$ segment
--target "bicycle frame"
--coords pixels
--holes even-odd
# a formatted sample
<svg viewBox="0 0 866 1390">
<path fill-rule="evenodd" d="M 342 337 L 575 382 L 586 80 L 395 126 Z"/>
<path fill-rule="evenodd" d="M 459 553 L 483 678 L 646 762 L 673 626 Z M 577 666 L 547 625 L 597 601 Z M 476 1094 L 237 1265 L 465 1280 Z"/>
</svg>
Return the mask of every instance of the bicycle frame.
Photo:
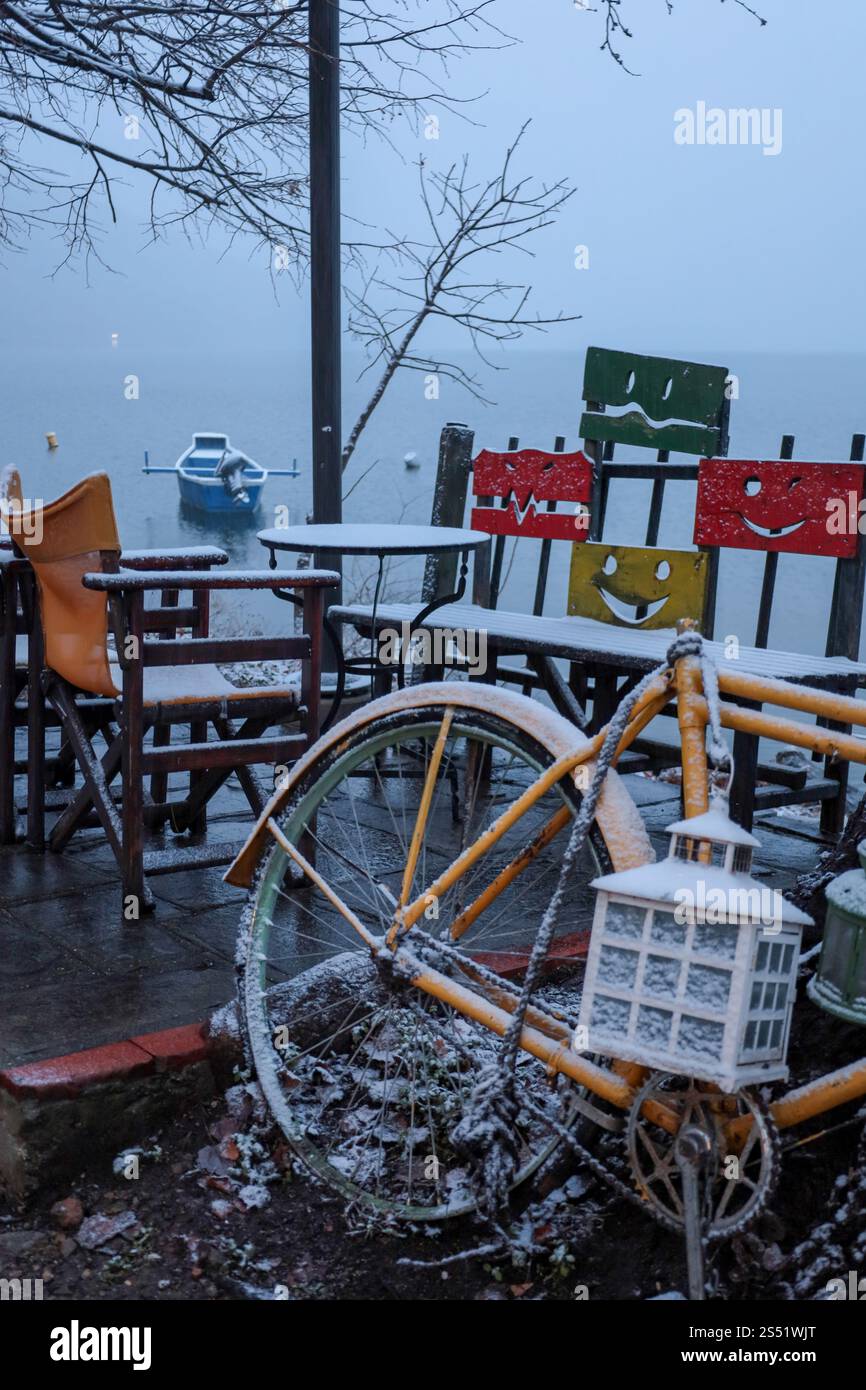
<svg viewBox="0 0 866 1390">
<path fill-rule="evenodd" d="M 417 849 L 422 842 L 438 768 L 452 713 L 447 710 L 423 789 L 398 911 L 384 946 L 321 877 L 300 851 L 290 844 L 271 817 L 265 822 L 268 831 L 374 952 L 391 948 L 414 971 L 411 984 L 500 1035 L 506 1033 L 518 996 L 484 981 L 484 994 L 412 958 L 405 939 L 435 897 L 439 898 L 555 785 L 598 756 L 607 730 L 600 731 L 573 753 L 554 762 L 414 901 L 408 900 Z M 614 763 L 661 710 L 675 698 L 682 749 L 684 815 L 700 815 L 710 803 L 706 735 L 710 716 L 698 658 L 687 655 L 652 681 L 635 705 L 615 754 Z M 617 1108 L 627 1110 L 649 1071 L 644 1066 L 613 1060 L 609 1066 L 599 1065 L 571 1047 L 571 1030 L 565 1022 L 536 1007 L 529 1008 L 521 1037 L 521 1048 L 545 1063 L 550 1075 L 561 1073 Z M 818 716 L 832 723 L 866 728 L 866 704 L 853 697 L 726 670 L 718 672 L 719 693 Z M 866 742 L 844 732 L 807 725 L 721 700 L 720 713 L 722 727 L 803 747 L 830 757 L 866 765 Z M 780 1097 L 769 1108 L 779 1128 L 788 1128 L 866 1094 L 866 1056 L 858 1062 L 825 1075 Z M 531 842 L 452 923 L 451 936 L 456 940 L 572 818 L 565 805 L 553 816 Z M 674 1133 L 680 1121 L 674 1111 L 649 1100 L 643 1109 L 649 1119 Z M 749 1116 L 733 1119 L 725 1129 L 732 1143 L 742 1142 L 749 1132 Z M 468 982 L 472 979 L 471 965 L 463 970 Z"/>
</svg>

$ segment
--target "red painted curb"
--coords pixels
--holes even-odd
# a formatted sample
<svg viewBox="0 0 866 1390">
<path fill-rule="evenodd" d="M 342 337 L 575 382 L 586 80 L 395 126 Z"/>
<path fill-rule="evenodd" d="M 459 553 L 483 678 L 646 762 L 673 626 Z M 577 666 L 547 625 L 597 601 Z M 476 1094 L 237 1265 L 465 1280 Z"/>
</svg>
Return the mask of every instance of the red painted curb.
<svg viewBox="0 0 866 1390">
<path fill-rule="evenodd" d="M 131 1042 L 153 1057 L 159 1070 L 175 1070 L 207 1059 L 211 1047 L 204 1031 L 205 1024 L 198 1023 L 132 1037 Z"/>
<path fill-rule="evenodd" d="M 20 1099 L 31 1098 L 39 1100 L 73 1097 L 89 1086 L 144 1075 L 152 1071 L 176 1070 L 206 1059 L 209 1053 L 209 1040 L 205 1037 L 203 1024 L 191 1024 L 144 1035 L 71 1054 L 24 1064 L 0 1070 L 0 1087 Z"/>
<path fill-rule="evenodd" d="M 44 1099 L 75 1096 L 85 1087 L 121 1077 L 144 1074 L 153 1068 L 154 1061 L 152 1056 L 129 1041 L 122 1041 L 55 1058 L 46 1059 L 13 1067 L 0 1072 L 0 1085 L 18 1098 Z"/>
<path fill-rule="evenodd" d="M 545 976 L 560 967 L 585 961 L 588 952 L 590 936 L 589 931 L 580 931 L 554 940 L 543 963 L 542 972 Z M 506 979 L 515 979 L 525 975 L 530 955 L 530 946 L 510 951 L 471 951 L 471 959 L 492 970 Z"/>
</svg>

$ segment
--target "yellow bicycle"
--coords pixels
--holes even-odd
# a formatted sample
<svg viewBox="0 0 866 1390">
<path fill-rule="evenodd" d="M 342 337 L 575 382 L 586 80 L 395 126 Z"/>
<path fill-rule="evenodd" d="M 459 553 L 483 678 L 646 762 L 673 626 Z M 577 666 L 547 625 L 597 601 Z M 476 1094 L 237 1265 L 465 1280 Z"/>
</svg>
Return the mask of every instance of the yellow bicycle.
<svg viewBox="0 0 866 1390">
<path fill-rule="evenodd" d="M 856 736 L 739 706 L 738 699 L 813 715 L 838 725 L 866 727 L 866 704 L 849 697 L 725 670 L 708 700 L 700 651 L 693 644 L 641 684 L 620 729 L 588 738 L 554 711 L 518 694 L 462 681 L 413 686 L 374 701 L 331 730 L 302 759 L 269 804 L 226 878 L 250 889 L 239 944 L 240 997 L 250 1056 L 272 1113 L 303 1162 L 348 1199 L 364 1208 L 415 1221 L 437 1220 L 471 1210 L 478 1202 L 455 1131 L 491 1075 L 518 1008 L 520 1024 L 512 1076 L 510 1184 L 529 1178 L 561 1142 L 569 1143 L 674 1230 L 685 1229 L 691 1199 L 688 1161 L 700 1159 L 706 1179 L 705 1233 L 716 1239 L 743 1228 L 762 1210 L 778 1166 L 779 1132 L 866 1094 L 866 1057 L 767 1100 L 759 1080 L 727 1091 L 718 1082 L 599 1052 L 577 1036 L 573 989 L 545 977 L 527 1002 L 514 975 L 559 883 L 557 922 L 548 954 L 556 959 L 559 938 L 592 929 L 596 878 L 644 865 L 655 857 L 640 815 L 613 766 L 606 774 L 586 833 L 562 882 L 562 856 L 601 755 L 616 760 L 668 703 L 675 702 L 681 743 L 685 817 L 699 816 L 709 805 L 708 723 L 866 764 L 866 745 Z M 695 838 L 685 858 L 709 860 L 713 847 Z M 598 1157 L 589 1133 L 606 1136 Z"/>
</svg>

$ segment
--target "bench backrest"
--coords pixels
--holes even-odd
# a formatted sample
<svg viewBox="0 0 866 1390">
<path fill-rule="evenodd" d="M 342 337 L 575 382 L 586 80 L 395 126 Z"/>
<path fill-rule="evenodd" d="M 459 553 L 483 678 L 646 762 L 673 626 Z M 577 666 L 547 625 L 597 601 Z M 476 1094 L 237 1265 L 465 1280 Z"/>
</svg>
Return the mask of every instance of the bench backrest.
<svg viewBox="0 0 866 1390">
<path fill-rule="evenodd" d="M 727 367 L 710 365 L 594 347 L 587 348 L 582 395 L 586 406 L 579 427 L 585 450 L 593 463 L 594 475 L 590 533 L 592 540 L 603 537 L 610 483 L 616 477 L 652 479 L 653 485 L 645 538 L 647 546 L 657 545 L 666 482 L 673 479 L 693 481 L 696 475 L 695 465 L 670 463 L 671 452 L 697 457 L 726 455 L 728 447 L 731 383 L 733 379 Z M 656 463 L 613 462 L 616 444 L 656 450 Z"/>
<path fill-rule="evenodd" d="M 793 436 L 785 436 L 781 460 L 704 459 L 700 460 L 693 541 L 703 547 L 757 550 L 766 554 L 754 645 L 764 648 L 768 645 L 779 553 L 835 558 L 836 566 L 825 653 L 858 659 L 866 566 L 866 548 L 859 527 L 866 479 L 863 461 L 865 436 L 853 436 L 850 462 L 816 462 L 793 460 Z"/>
<path fill-rule="evenodd" d="M 568 614 L 634 630 L 673 628 L 680 619 L 691 618 L 704 632 L 710 603 L 711 555 L 705 550 L 691 551 L 651 547 L 620 546 L 599 541 L 573 546 L 568 595 Z"/>
<path fill-rule="evenodd" d="M 471 512 L 470 527 L 495 535 L 572 541 L 581 537 L 575 533 L 585 531 L 592 480 L 592 465 L 584 453 L 547 452 L 535 449 L 495 452 L 484 448 L 473 462 L 473 493 L 477 501 Z M 556 512 L 558 502 L 578 504 L 569 512 Z"/>
<path fill-rule="evenodd" d="M 727 368 L 593 347 L 587 348 L 582 396 L 587 406 L 579 427 L 582 438 L 627 444 L 701 456 L 724 454 L 727 450 L 729 409 L 728 384 L 731 376 Z"/>
<path fill-rule="evenodd" d="M 470 525 L 495 537 L 487 597 L 488 606 L 495 608 L 498 602 L 506 537 L 538 539 L 542 542 L 535 588 L 533 613 L 543 613 L 552 540 L 583 541 L 588 533 L 589 513 L 588 508 L 592 487 L 592 464 L 583 452 L 564 453 L 564 438 L 557 437 L 553 452 L 531 449 L 519 449 L 517 439 L 512 437 L 507 451 L 482 450 L 473 461 L 472 488 L 475 503 L 471 512 Z M 566 511 L 556 511 L 559 503 L 566 504 Z"/>
</svg>

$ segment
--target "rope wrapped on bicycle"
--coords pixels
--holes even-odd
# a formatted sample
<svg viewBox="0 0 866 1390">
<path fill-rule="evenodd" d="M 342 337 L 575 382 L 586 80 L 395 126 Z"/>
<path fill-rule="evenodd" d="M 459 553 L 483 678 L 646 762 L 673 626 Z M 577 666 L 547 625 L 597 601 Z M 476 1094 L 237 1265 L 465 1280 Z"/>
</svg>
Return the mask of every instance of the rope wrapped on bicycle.
<svg viewBox="0 0 866 1390">
<path fill-rule="evenodd" d="M 700 661 L 709 714 L 708 754 L 712 762 L 731 773 L 731 757 L 723 736 L 719 716 L 717 673 L 699 633 L 690 631 L 678 635 L 667 651 L 665 663 L 648 673 L 621 701 L 608 726 L 589 787 L 583 796 L 561 865 L 559 876 L 531 951 L 521 991 L 497 1057 L 482 1069 L 463 1115 L 450 1136 L 455 1149 L 467 1165 L 481 1211 L 494 1223 L 506 1208 L 518 1166 L 516 1123 L 520 1107 L 515 1087 L 515 1067 L 528 1008 L 553 939 L 568 880 L 580 856 L 594 820 L 599 796 L 634 707 L 648 687 L 683 657 L 694 656 Z"/>
</svg>

